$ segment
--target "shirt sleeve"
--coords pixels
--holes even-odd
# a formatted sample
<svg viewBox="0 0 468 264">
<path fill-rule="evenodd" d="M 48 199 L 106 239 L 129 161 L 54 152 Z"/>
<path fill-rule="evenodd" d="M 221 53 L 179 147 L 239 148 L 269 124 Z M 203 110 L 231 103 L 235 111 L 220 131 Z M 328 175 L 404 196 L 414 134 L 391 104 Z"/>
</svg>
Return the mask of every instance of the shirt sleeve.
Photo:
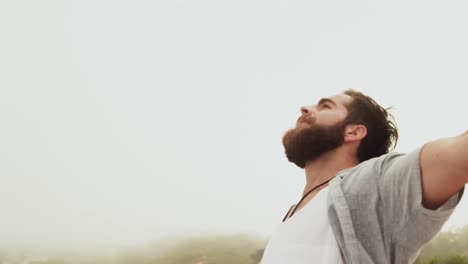
<svg viewBox="0 0 468 264">
<path fill-rule="evenodd" d="M 380 194 L 382 201 L 383 216 L 386 220 L 387 230 L 391 230 L 392 242 L 405 247 L 419 248 L 426 243 L 436 235 L 453 212 L 456 206 L 462 197 L 464 188 L 455 194 L 444 204 L 436 210 L 432 210 L 425 208 L 422 204 L 422 193 L 420 159 L 421 147 L 412 152 L 405 154 L 392 153 L 387 155 L 381 165 L 380 190 Z"/>
</svg>

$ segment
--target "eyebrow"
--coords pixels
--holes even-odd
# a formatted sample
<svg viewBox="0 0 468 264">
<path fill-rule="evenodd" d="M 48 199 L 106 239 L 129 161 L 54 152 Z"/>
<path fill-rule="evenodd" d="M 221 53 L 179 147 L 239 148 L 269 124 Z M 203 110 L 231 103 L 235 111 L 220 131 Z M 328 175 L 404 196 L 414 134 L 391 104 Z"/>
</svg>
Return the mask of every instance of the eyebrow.
<svg viewBox="0 0 468 264">
<path fill-rule="evenodd" d="M 334 106 L 338 106 L 337 105 L 332 99 L 326 98 L 321 98 L 318 103 L 318 105 L 321 105 L 327 103 L 333 104 Z"/>
</svg>

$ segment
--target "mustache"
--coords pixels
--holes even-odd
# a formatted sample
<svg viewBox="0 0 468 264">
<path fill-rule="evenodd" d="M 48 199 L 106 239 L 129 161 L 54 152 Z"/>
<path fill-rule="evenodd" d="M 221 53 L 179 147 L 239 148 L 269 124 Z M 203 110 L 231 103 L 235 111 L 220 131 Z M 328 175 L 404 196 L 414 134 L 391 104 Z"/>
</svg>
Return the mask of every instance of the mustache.
<svg viewBox="0 0 468 264">
<path fill-rule="evenodd" d="M 302 115 L 297 119 L 296 124 L 298 124 L 302 122 L 308 123 L 309 124 L 313 124 L 315 119 L 313 116 L 309 115 L 303 116 L 305 115 Z"/>
</svg>

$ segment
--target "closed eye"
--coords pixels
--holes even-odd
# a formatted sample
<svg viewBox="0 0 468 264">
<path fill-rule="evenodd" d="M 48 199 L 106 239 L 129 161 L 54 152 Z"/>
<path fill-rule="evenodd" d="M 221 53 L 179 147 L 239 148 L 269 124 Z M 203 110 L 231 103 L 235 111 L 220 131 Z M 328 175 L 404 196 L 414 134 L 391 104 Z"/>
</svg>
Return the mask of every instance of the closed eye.
<svg viewBox="0 0 468 264">
<path fill-rule="evenodd" d="M 335 105 L 336 107 L 336 103 L 332 100 L 328 98 L 323 98 L 319 100 L 318 105 L 322 108 L 320 109 L 326 108 L 330 109 L 334 107 Z"/>
</svg>

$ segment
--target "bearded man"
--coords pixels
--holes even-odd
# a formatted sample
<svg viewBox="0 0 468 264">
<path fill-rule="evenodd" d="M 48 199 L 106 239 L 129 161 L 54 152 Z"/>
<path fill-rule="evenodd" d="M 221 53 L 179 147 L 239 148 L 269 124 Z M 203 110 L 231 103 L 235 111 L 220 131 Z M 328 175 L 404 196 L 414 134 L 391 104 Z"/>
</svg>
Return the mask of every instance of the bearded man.
<svg viewBox="0 0 468 264">
<path fill-rule="evenodd" d="M 288 160 L 305 170 L 306 184 L 300 201 L 291 207 L 266 247 L 261 264 L 298 264 L 313 263 L 317 264 L 386 263 L 412 263 L 421 247 L 436 235 L 451 214 L 463 195 L 464 186 L 468 181 L 468 133 L 431 142 L 407 154 L 389 153 L 398 140 L 398 133 L 391 115 L 370 97 L 354 90 L 347 90 L 342 93 L 329 98 L 320 99 L 316 105 L 301 107 L 301 114 L 294 129 L 287 131 L 283 138 L 283 143 Z"/>
</svg>

